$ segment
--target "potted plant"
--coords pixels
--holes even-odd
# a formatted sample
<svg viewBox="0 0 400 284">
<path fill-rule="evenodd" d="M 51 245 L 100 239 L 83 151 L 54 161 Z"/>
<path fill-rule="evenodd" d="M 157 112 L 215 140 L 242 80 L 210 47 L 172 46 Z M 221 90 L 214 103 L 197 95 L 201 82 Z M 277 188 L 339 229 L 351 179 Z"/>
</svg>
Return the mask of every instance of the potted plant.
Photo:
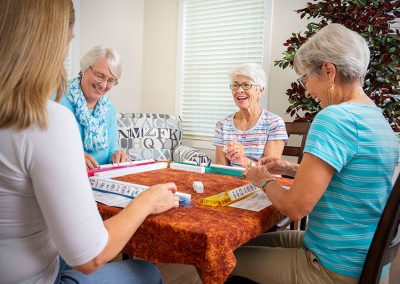
<svg viewBox="0 0 400 284">
<path fill-rule="evenodd" d="M 292 33 L 291 37 L 283 45 L 288 47 L 283 54 L 283 59 L 275 61 L 275 64 L 282 68 L 293 67 L 293 59 L 297 50 L 306 40 L 324 26 L 331 22 L 339 23 L 361 34 L 366 40 L 370 48 L 371 54 L 370 63 L 365 80 L 364 89 L 365 93 L 381 108 L 384 115 L 395 132 L 400 132 L 400 37 L 399 30 L 391 28 L 393 24 L 400 16 L 400 0 L 326 0 L 320 1 L 314 0 L 307 3 L 307 7 L 296 11 L 302 17 L 312 18 L 319 21 L 309 23 L 304 32 Z M 294 81 L 286 92 L 289 97 L 290 105 L 286 111 L 297 120 L 312 120 L 321 107 L 313 100 L 305 96 L 305 90 Z"/>
</svg>

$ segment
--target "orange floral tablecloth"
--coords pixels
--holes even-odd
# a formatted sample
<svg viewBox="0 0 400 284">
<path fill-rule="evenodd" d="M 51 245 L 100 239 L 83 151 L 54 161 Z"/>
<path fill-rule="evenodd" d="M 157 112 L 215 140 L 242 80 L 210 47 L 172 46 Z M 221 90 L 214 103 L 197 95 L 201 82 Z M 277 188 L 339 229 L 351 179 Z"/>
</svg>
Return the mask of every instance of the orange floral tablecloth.
<svg viewBox="0 0 400 284">
<path fill-rule="evenodd" d="M 234 250 L 251 239 L 259 235 L 280 221 L 284 216 L 271 205 L 259 212 L 245 210 L 228 207 L 211 207 L 200 204 L 200 199 L 207 196 L 234 188 L 248 183 L 248 180 L 225 175 L 211 174 L 204 174 L 168 169 L 158 170 L 124 176 L 115 179 L 149 186 L 160 183 L 173 182 L 177 185 L 178 191 L 192 194 L 192 203 L 190 207 L 180 207 L 158 215 L 152 215 L 147 218 L 124 248 L 123 252 L 128 254 L 146 259 L 152 262 L 177 263 L 190 264 L 201 270 L 202 283 L 223 283 L 232 271 L 236 264 L 236 260 L 233 253 Z M 118 213 L 122 209 L 98 203 L 98 208 L 104 220 Z M 201 181 L 204 185 L 204 194 L 199 194 L 193 191 L 192 185 L 194 181 Z M 282 185 L 290 185 L 292 180 L 284 179 L 278 179 Z"/>
</svg>

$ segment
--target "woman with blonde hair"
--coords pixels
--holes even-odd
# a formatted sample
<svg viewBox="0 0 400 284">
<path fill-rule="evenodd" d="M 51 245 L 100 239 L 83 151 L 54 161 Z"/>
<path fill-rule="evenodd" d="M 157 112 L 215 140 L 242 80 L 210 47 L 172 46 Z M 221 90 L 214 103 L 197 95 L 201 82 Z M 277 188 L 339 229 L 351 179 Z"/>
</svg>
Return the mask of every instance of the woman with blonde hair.
<svg viewBox="0 0 400 284">
<path fill-rule="evenodd" d="M 177 188 L 173 183 L 157 185 L 142 193 L 117 215 L 103 222 L 94 201 L 85 166 L 82 144 L 74 116 L 66 108 L 48 99 L 55 89 L 59 97 L 64 93 L 65 81 L 64 59 L 71 41 L 74 21 L 74 12 L 71 0 L 43 0 L 39 1 L 19 0 L 1 0 L 0 5 L 0 103 L 0 272 L 1 283 L 161 283 L 161 278 L 158 269 L 151 263 L 139 260 L 131 260 L 106 264 L 118 254 L 132 235 L 148 215 L 159 213 L 178 206 L 178 198 L 173 194 Z"/>
</svg>

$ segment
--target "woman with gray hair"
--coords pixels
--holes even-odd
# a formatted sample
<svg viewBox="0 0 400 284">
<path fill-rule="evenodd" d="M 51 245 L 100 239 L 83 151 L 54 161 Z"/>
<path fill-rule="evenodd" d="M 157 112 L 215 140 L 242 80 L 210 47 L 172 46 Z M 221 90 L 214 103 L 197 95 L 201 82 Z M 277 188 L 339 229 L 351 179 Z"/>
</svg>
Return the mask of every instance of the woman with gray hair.
<svg viewBox="0 0 400 284">
<path fill-rule="evenodd" d="M 128 157 L 126 153 L 118 148 L 117 118 L 116 109 L 110 100 L 108 96 L 105 96 L 112 87 L 118 84 L 118 80 L 121 76 L 122 68 L 118 53 L 112 48 L 101 46 L 95 46 L 83 56 L 80 63 L 81 67 L 81 71 L 77 77 L 72 79 L 68 85 L 68 92 L 60 102 L 74 113 L 76 118 L 81 135 L 84 148 L 86 165 L 88 169 L 98 168 L 100 164 L 115 163 L 128 161 Z"/>
<path fill-rule="evenodd" d="M 399 154 L 398 140 L 381 111 L 365 93 L 362 87 L 369 61 L 369 51 L 366 41 L 357 33 L 339 24 L 329 24 L 312 37 L 297 51 L 294 61 L 294 68 L 301 76 L 298 80 L 312 98 L 320 102 L 322 108 L 313 121 L 307 137 L 303 158 L 300 165 L 281 160 L 262 158 L 256 166 L 250 168 L 245 175 L 254 184 L 262 188 L 275 207 L 293 220 L 298 220 L 308 215 L 307 231 L 291 231 L 277 232 L 261 235 L 236 251 L 237 265 L 233 274 L 241 275 L 261 283 L 357 283 L 374 233 L 392 188 L 392 178 Z M 289 190 L 283 189 L 271 174 L 283 174 L 293 176 L 295 181 Z M 383 270 L 383 278 L 388 270 L 387 265 Z"/>
<path fill-rule="evenodd" d="M 229 115 L 225 118 L 217 122 L 214 134 L 214 144 L 216 147 L 216 164 L 248 167 L 262 157 L 272 157 L 278 159 L 280 158 L 286 141 L 288 140 L 284 122 L 280 117 L 262 108 L 260 104 L 261 97 L 265 90 L 266 82 L 266 76 L 264 71 L 258 64 L 252 63 L 246 63 L 234 69 L 230 72 L 230 87 L 234 101 L 240 111 Z"/>
</svg>

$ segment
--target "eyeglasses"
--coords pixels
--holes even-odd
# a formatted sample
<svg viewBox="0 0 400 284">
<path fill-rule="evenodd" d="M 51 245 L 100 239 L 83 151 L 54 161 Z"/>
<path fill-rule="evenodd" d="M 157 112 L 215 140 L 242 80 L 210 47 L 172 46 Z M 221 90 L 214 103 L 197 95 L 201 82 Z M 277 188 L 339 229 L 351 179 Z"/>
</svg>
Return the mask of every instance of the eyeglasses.
<svg viewBox="0 0 400 284">
<path fill-rule="evenodd" d="M 260 86 L 256 84 L 252 84 L 251 82 L 246 81 L 240 84 L 236 82 L 233 82 L 235 83 L 229 85 L 231 90 L 235 90 L 235 91 L 239 89 L 241 86 L 243 90 L 248 90 L 252 88 L 252 86 Z"/>
<path fill-rule="evenodd" d="M 106 84 L 109 88 L 110 87 L 114 86 L 118 84 L 118 80 L 114 79 L 107 79 L 104 75 L 100 73 L 95 71 L 92 67 L 93 66 L 89 66 L 89 68 L 92 72 L 94 76 L 95 81 L 99 83 L 103 83 L 106 82 Z"/>
<path fill-rule="evenodd" d="M 305 79 L 311 75 L 313 73 L 321 68 L 322 67 L 319 67 L 305 74 L 297 79 L 297 81 L 304 89 L 308 89 L 306 87 L 306 83 Z"/>
</svg>

